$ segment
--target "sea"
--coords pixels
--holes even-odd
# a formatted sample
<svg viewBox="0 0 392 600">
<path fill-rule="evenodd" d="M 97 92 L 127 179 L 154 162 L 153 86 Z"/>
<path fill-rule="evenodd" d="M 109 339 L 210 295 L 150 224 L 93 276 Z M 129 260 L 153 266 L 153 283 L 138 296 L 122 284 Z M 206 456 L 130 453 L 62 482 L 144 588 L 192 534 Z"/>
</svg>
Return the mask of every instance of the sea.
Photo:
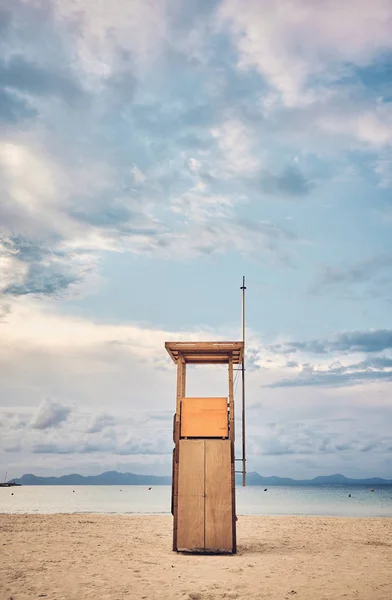
<svg viewBox="0 0 392 600">
<path fill-rule="evenodd" d="M 0 488 L 0 513 L 48 514 L 53 513 L 87 513 L 153 515 L 169 515 L 171 508 L 171 486 L 135 486 L 27 486 L 8 488 Z M 274 486 L 267 488 L 253 486 L 236 488 L 236 501 L 237 515 L 257 515 L 274 516 L 285 515 L 308 516 L 371 517 L 392 517 L 392 486 L 375 487 L 373 492 L 369 486 L 324 486 L 315 487 L 292 487 Z"/>
</svg>

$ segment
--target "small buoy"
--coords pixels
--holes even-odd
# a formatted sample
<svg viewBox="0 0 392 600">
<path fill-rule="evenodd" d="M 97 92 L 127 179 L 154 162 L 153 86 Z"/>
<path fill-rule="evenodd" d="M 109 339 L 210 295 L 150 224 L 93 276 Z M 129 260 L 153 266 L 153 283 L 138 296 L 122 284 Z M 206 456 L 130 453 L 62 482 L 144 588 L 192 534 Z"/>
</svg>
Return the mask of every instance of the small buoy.
<svg viewBox="0 0 392 600">
<path fill-rule="evenodd" d="M 348 497 L 351 497 L 351 495 L 350 493 Z"/>
</svg>

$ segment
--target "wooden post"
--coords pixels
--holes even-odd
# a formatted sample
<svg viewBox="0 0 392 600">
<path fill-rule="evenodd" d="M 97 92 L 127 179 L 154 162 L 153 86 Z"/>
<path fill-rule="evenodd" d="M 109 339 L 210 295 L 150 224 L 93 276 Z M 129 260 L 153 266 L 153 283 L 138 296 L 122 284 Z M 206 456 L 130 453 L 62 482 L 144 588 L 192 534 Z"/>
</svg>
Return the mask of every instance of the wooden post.
<svg viewBox="0 0 392 600">
<path fill-rule="evenodd" d="M 177 552 L 177 532 L 178 510 L 178 478 L 179 456 L 180 423 L 181 413 L 181 403 L 184 395 L 185 381 L 185 363 L 181 354 L 179 354 L 177 362 L 177 381 L 176 404 L 176 411 L 174 427 L 174 434 L 175 448 L 173 458 L 174 458 L 172 487 L 173 491 L 173 513 L 174 511 L 173 520 L 173 550 Z"/>
<path fill-rule="evenodd" d="M 183 388 L 182 382 L 183 368 L 183 359 L 181 354 L 179 354 L 177 365 L 177 382 L 176 405 L 176 420 L 180 421 L 181 404 Z"/>
<path fill-rule="evenodd" d="M 236 509 L 235 502 L 236 504 L 235 492 L 235 421 L 234 398 L 233 368 L 233 359 L 231 355 L 229 362 L 229 407 L 230 429 L 231 453 L 231 464 L 232 492 L 233 521 L 232 525 L 233 543 L 233 553 L 236 553 Z"/>
<path fill-rule="evenodd" d="M 186 364 L 185 360 L 182 360 L 182 384 L 181 382 L 182 387 L 181 389 L 182 393 L 182 397 L 183 399 L 186 395 Z"/>
</svg>

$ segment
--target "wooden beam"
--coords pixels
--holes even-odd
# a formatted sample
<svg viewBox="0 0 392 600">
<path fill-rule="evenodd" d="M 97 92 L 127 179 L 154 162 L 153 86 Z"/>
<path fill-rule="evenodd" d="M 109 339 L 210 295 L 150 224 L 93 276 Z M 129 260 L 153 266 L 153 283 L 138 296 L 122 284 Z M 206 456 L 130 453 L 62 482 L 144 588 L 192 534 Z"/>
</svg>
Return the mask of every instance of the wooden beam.
<svg viewBox="0 0 392 600">
<path fill-rule="evenodd" d="M 234 389 L 233 366 L 233 360 L 230 359 L 228 368 L 229 382 L 229 408 L 230 430 L 231 454 L 231 483 L 232 505 L 232 529 L 233 549 L 233 553 L 236 553 L 236 508 L 235 485 L 235 424 Z"/>
<path fill-rule="evenodd" d="M 229 407 L 230 429 L 230 438 L 234 444 L 235 435 L 235 431 L 234 408 L 234 395 L 233 372 L 233 362 L 230 357 L 228 370 L 229 378 Z"/>
<path fill-rule="evenodd" d="M 182 361 L 182 383 L 181 381 L 182 390 L 181 401 L 186 395 L 186 364 L 185 360 Z"/>
<path fill-rule="evenodd" d="M 196 362 L 202 363 L 206 362 L 211 364 L 218 363 L 228 364 L 229 360 L 230 360 L 231 356 L 230 354 L 224 355 L 214 355 L 191 353 L 187 353 L 185 356 L 185 361 L 188 363 L 198 363 Z"/>
<path fill-rule="evenodd" d="M 181 400 L 183 396 L 183 386 L 182 382 L 183 376 L 183 359 L 180 353 L 177 363 L 177 380 L 176 403 L 176 420 L 178 421 L 180 420 L 181 406 Z"/>
<path fill-rule="evenodd" d="M 181 410 L 181 402 L 183 395 L 183 387 L 185 386 L 184 369 L 184 362 L 181 354 L 180 353 L 177 363 L 177 382 L 176 405 L 176 410 L 174 428 L 175 447 L 173 455 L 174 464 L 173 465 L 173 476 L 174 480 L 173 495 L 173 550 L 177 552 L 178 506 L 178 479 L 179 457 L 180 420 Z"/>
<path fill-rule="evenodd" d="M 210 350 L 223 348 L 232 350 L 233 349 L 241 349 L 243 345 L 242 341 L 212 341 L 208 342 L 166 342 L 165 344 L 166 348 L 171 349 L 177 349 L 177 348 L 181 351 L 185 351 L 188 349 L 210 349 Z"/>
<path fill-rule="evenodd" d="M 187 360 L 196 355 L 202 354 L 204 360 L 204 354 L 212 363 L 217 361 L 218 357 L 227 357 L 232 356 L 233 360 L 236 364 L 240 362 L 242 358 L 243 348 L 243 342 L 166 342 L 165 347 L 174 362 L 177 362 L 180 353 L 182 354 L 184 359 Z"/>
</svg>

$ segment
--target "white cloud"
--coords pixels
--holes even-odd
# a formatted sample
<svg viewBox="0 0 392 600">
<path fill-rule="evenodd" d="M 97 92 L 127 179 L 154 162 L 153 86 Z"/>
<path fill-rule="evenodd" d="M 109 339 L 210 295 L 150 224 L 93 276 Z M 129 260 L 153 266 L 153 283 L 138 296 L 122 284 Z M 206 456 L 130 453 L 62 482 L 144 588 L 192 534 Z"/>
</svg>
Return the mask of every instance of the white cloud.
<svg viewBox="0 0 392 600">
<path fill-rule="evenodd" d="M 1 228 L 6 227 L 10 230 L 17 230 L 20 235 L 26 235 L 31 237 L 42 236 L 49 233 L 53 235 L 62 234 L 70 229 L 71 221 L 64 214 L 60 216 L 59 212 L 64 196 L 65 179 L 55 163 L 41 148 L 24 143 L 4 141 L 0 141 L 0 168 L 2 183 L 2 217 Z"/>
<path fill-rule="evenodd" d="M 223 160 L 216 167 L 216 171 L 219 171 L 220 176 L 232 177 L 240 174 L 244 175 L 253 173 L 259 169 L 261 165 L 261 157 L 255 154 L 253 146 L 255 141 L 250 130 L 245 124 L 235 119 L 231 119 L 226 121 L 220 126 L 211 130 L 211 134 L 217 141 L 219 147 L 223 155 Z"/>
<path fill-rule="evenodd" d="M 380 187 L 387 188 L 392 186 L 392 156 L 388 155 L 381 155 L 374 165 L 374 170 L 379 178 L 380 182 Z"/>
<path fill-rule="evenodd" d="M 113 344 L 113 352 L 116 346 L 144 358 L 153 356 L 161 352 L 165 341 L 173 335 L 179 339 L 206 339 L 206 333 L 178 332 L 172 332 L 129 324 L 117 325 L 95 322 L 91 320 L 58 314 L 54 304 L 38 302 L 15 302 L 12 313 L 7 317 L 7 323 L 2 324 L 2 343 L 6 344 L 45 348 L 52 350 L 66 348 L 75 350 L 86 348 L 93 348 L 105 344 Z"/>
<path fill-rule="evenodd" d="M 117 63 L 122 52 L 126 51 L 131 52 L 131 59 L 135 66 L 139 66 L 143 69 L 153 64 L 158 57 L 161 46 L 167 35 L 167 16 L 168 2 L 164 0 L 133 0 L 129 2 L 125 0 L 113 0 L 110 5 L 104 0 L 99 0 L 87 3 L 83 0 L 55 0 L 54 5 L 56 19 L 60 26 L 65 26 L 69 34 L 73 35 L 73 39 L 79 58 L 85 70 L 92 75 L 105 76 L 109 75 L 113 66 Z M 73 27 L 75 22 L 79 23 L 79 27 Z"/>
<path fill-rule="evenodd" d="M 375 149 L 381 149 L 386 146 L 392 144 L 392 106 L 379 104 L 371 109 L 362 109 L 355 106 L 350 112 L 348 108 L 340 113 L 336 111 L 320 115 L 317 119 L 317 124 L 321 130 L 330 135 L 334 135 L 338 136 L 342 135 L 351 138 L 355 138 Z"/>
<path fill-rule="evenodd" d="M 57 156 L 56 160 L 45 147 L 32 136 L 26 136 L 13 142 L 0 140 L 0 162 L 2 205 L 2 219 L 0 225 L 0 230 L 9 234 L 16 231 L 21 236 L 38 241 L 50 241 L 58 246 L 70 242 L 73 246 L 102 248 L 102 232 L 96 227 L 84 223 L 72 216 L 73 202 L 76 195 L 82 199 L 82 206 L 88 211 L 96 200 L 96 196 L 108 188 L 112 184 L 108 166 L 88 161 L 82 165 L 71 165 Z"/>
<path fill-rule="evenodd" d="M 240 67 L 256 66 L 281 95 L 283 102 L 288 106 L 304 104 L 314 101 L 318 86 L 308 89 L 311 78 L 318 78 L 321 82 L 320 93 L 324 93 L 324 84 L 341 76 L 347 63 L 367 66 L 379 53 L 392 48 L 391 24 L 392 6 L 390 0 L 377 0 L 369 4 L 366 0 L 330 0 L 321 4 L 312 0 L 291 0 L 287 1 L 265 0 L 250 0 L 245 3 L 240 0 L 224 0 L 219 9 L 219 18 L 222 23 L 228 23 L 241 56 Z"/>
<path fill-rule="evenodd" d="M 0 396 L 15 406 L 26 407 L 0 410 L 0 442 L 13 476 L 28 471 L 43 472 L 45 468 L 66 471 L 98 472 L 114 468 L 127 471 L 132 456 L 133 471 L 170 474 L 170 455 L 172 447 L 172 417 L 175 401 L 175 368 L 164 348 L 164 342 L 171 339 L 221 339 L 220 331 L 174 331 L 149 328 L 131 324 L 115 325 L 59 314 L 52 305 L 24 300 L 16 303 L 6 322 L 1 324 L 0 361 Z M 387 430 L 378 423 L 375 435 L 373 425 L 382 411 L 388 410 L 388 389 L 381 384 L 369 383 L 357 388 L 318 390 L 316 403 L 314 389 L 290 389 L 290 403 L 287 405 L 287 389 L 260 387 L 298 373 L 312 358 L 309 352 L 296 350 L 296 365 L 288 365 L 286 356 L 265 345 L 258 335 L 248 330 L 248 367 L 247 386 L 248 398 L 249 466 L 264 473 L 287 475 L 289 469 L 299 469 L 297 456 L 348 456 L 352 462 L 362 447 L 375 446 L 366 455 L 367 474 L 385 474 L 384 467 L 377 471 L 376 458 L 381 455 Z M 227 392 L 227 372 L 223 369 L 189 369 L 188 390 L 189 395 L 222 394 Z M 355 434 L 343 424 L 337 434 L 332 422 L 322 432 L 320 423 L 333 410 L 336 419 L 352 417 L 354 409 L 357 422 Z M 320 457 L 317 474 L 329 471 L 341 459 L 330 459 L 329 463 Z M 332 359 L 330 355 L 317 358 L 317 370 L 326 371 Z M 37 408 L 41 395 L 55 390 L 56 400 L 47 400 Z M 358 353 L 351 352 L 340 359 L 342 365 L 352 363 Z M 275 430 L 265 431 L 265 420 L 277 422 Z M 16 369 L 24 375 L 16 382 L 11 370 Z M 292 422 L 303 420 L 304 428 L 295 428 Z M 285 469 L 278 458 L 283 453 L 285 457 Z M 373 412 L 368 427 L 368 411 Z M 225 335 L 236 338 L 234 331 Z"/>
<path fill-rule="evenodd" d="M 71 407 L 62 404 L 51 399 L 48 398 L 43 400 L 38 409 L 36 414 L 31 422 L 31 426 L 35 429 L 39 429 L 43 430 L 57 426 L 67 420 L 68 417 L 71 411 Z"/>
<path fill-rule="evenodd" d="M 114 424 L 115 424 L 115 420 L 113 416 L 107 413 L 101 413 L 91 417 L 86 430 L 87 433 L 95 433 L 103 431 L 105 428 L 109 427 Z"/>
<path fill-rule="evenodd" d="M 190 169 L 193 173 L 197 173 L 200 169 L 201 165 L 201 162 L 193 157 L 190 157 L 188 161 L 188 164 Z"/>
<path fill-rule="evenodd" d="M 133 165 L 131 169 L 131 173 L 133 178 L 133 181 L 137 184 L 142 184 L 146 181 L 146 177 L 143 173 L 137 166 L 138 165 Z"/>
</svg>

